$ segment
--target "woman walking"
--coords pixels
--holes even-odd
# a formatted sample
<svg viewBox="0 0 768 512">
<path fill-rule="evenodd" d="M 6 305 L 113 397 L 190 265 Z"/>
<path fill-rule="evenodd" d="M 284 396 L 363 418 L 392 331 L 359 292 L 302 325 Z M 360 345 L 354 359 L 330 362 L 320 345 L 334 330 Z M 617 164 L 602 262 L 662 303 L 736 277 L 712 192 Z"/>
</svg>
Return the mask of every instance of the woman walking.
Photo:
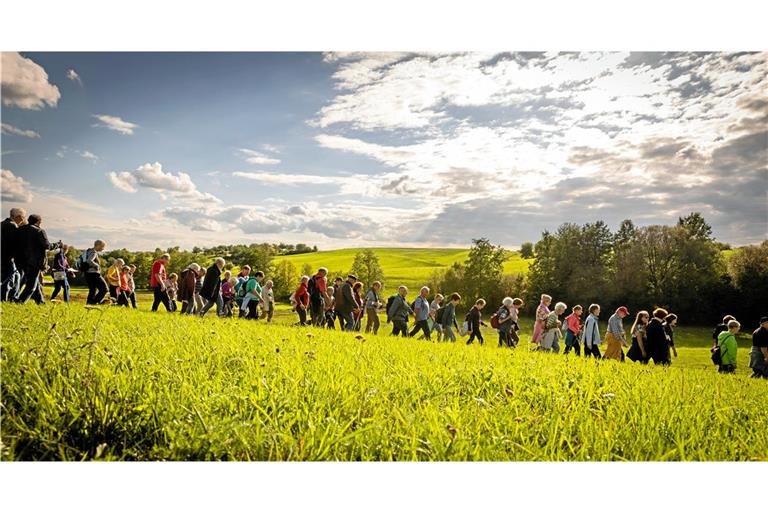
<svg viewBox="0 0 768 512">
<path fill-rule="evenodd" d="M 583 342 L 584 344 L 584 353 L 585 357 L 594 356 L 596 360 L 601 358 L 601 356 L 598 345 L 602 342 L 599 329 L 598 320 L 601 308 L 598 304 L 591 304 L 589 308 L 589 315 L 586 320 L 584 326 Z"/>
<path fill-rule="evenodd" d="M 300 283 L 294 295 L 296 303 L 295 309 L 299 317 L 299 323 L 302 327 L 307 325 L 307 312 L 309 308 L 309 303 L 310 299 L 308 289 L 309 276 L 306 275 L 301 277 Z"/>
<path fill-rule="evenodd" d="M 667 342 L 668 348 L 671 352 L 674 357 L 677 358 L 677 353 L 676 348 L 674 344 L 674 328 L 677 324 L 678 315 L 670 313 L 665 317 L 664 322 L 664 330 Z M 671 357 L 669 357 L 668 364 L 671 364 Z"/>
<path fill-rule="evenodd" d="M 580 347 L 579 338 L 582 334 L 582 330 L 580 320 L 582 313 L 582 305 L 577 305 L 572 308 L 572 313 L 566 318 L 565 349 L 564 354 L 568 354 L 573 349 L 576 355 L 580 357 Z"/>
<path fill-rule="evenodd" d="M 487 325 L 481 320 L 481 311 L 487 303 L 484 299 L 478 299 L 467 315 L 466 319 L 469 324 L 470 336 L 467 342 L 467 345 L 472 344 L 476 338 L 481 346 L 484 342 L 484 340 L 480 329 L 480 325 L 485 326 Z"/>
<path fill-rule="evenodd" d="M 541 294 L 541 301 L 538 307 L 537 307 L 533 333 L 531 340 L 532 344 L 540 345 L 542 341 L 545 329 L 545 324 L 551 312 L 549 309 L 552 299 L 552 297 L 546 294 Z"/>
<path fill-rule="evenodd" d="M 545 332 L 540 349 L 547 352 L 552 351 L 558 354 L 560 349 L 559 340 L 563 334 L 561 329 L 562 323 L 559 317 L 564 313 L 567 308 L 566 303 L 558 302 L 555 307 L 554 311 L 549 314 L 545 323 Z"/>
<path fill-rule="evenodd" d="M 602 359 L 610 359 L 622 361 L 624 357 L 622 346 L 627 347 L 622 321 L 629 313 L 628 309 L 624 306 L 620 306 L 616 311 L 609 319 L 608 324 L 608 328 L 605 339 L 607 347 Z"/>
<path fill-rule="evenodd" d="M 444 300 L 444 296 L 438 292 L 430 305 L 430 312 L 429 314 L 431 321 L 430 331 L 434 330 L 437 334 L 437 343 L 441 342 L 443 333 L 442 324 L 437 321 L 437 312 L 441 307 Z"/>
<path fill-rule="evenodd" d="M 352 287 L 353 295 L 355 306 L 353 310 L 354 331 L 360 331 L 362 327 L 362 321 L 365 311 L 365 301 L 362 296 L 362 291 L 364 284 L 362 281 L 357 281 Z"/>
<path fill-rule="evenodd" d="M 521 300 L 519 299 L 513 299 L 510 297 L 505 297 L 502 302 L 502 305 L 495 314 L 499 324 L 498 331 L 499 336 L 498 343 L 498 347 L 513 347 L 517 344 L 512 341 L 512 335 L 514 335 L 517 340 L 517 336 L 515 332 L 516 321 L 512 315 L 517 313 L 517 308 L 514 307 L 514 300 Z"/>
<path fill-rule="evenodd" d="M 646 330 L 649 319 L 649 313 L 644 310 L 638 312 L 631 328 L 631 337 L 632 341 L 630 349 L 627 352 L 626 357 L 635 362 L 642 362 L 643 364 L 647 364 L 648 358 L 646 347 Z"/>
<path fill-rule="evenodd" d="M 365 299 L 365 310 L 367 318 L 365 333 L 368 333 L 372 331 L 374 335 L 376 335 L 380 326 L 380 322 L 378 314 L 378 309 L 381 305 L 381 302 L 379 294 L 381 287 L 381 282 L 375 281 L 367 293 Z"/>
<path fill-rule="evenodd" d="M 52 271 L 54 282 L 54 289 L 51 296 L 52 302 L 61 290 L 63 292 L 63 298 L 66 304 L 70 304 L 70 287 L 68 281 L 69 277 L 74 277 L 74 270 L 70 267 L 67 256 L 69 246 L 63 243 L 59 250 L 54 257 L 54 261 L 52 267 Z"/>
<path fill-rule="evenodd" d="M 194 297 L 198 274 L 200 270 L 200 266 L 196 263 L 192 263 L 180 273 L 180 278 L 178 295 L 178 299 L 182 302 L 180 310 L 181 314 L 191 314 L 194 312 L 195 302 Z"/>
<path fill-rule="evenodd" d="M 449 298 L 449 302 L 443 313 L 442 324 L 444 332 L 444 337 L 446 341 L 456 342 L 456 337 L 453 331 L 454 326 L 458 331 L 458 327 L 455 314 L 456 305 L 460 302 L 461 298 L 459 294 L 454 292 Z"/>
</svg>

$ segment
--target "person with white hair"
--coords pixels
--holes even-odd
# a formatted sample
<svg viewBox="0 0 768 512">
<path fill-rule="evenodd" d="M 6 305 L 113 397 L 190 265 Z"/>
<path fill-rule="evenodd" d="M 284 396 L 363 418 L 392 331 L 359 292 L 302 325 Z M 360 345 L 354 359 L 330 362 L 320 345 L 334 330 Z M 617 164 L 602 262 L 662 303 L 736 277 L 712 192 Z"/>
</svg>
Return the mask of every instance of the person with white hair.
<svg viewBox="0 0 768 512">
<path fill-rule="evenodd" d="M 547 352 L 552 351 L 556 353 L 560 352 L 559 340 L 562 335 L 561 327 L 562 323 L 558 316 L 563 314 L 567 308 L 566 303 L 558 302 L 555 306 L 554 310 L 548 316 L 545 323 L 543 340 L 540 349 Z"/>
<path fill-rule="evenodd" d="M 430 311 L 430 303 L 428 299 L 430 290 L 427 286 L 423 286 L 420 290 L 420 294 L 415 300 L 413 309 L 414 313 L 414 326 L 408 335 L 412 337 L 421 330 L 423 334 L 419 339 L 431 340 L 431 334 L 428 322 Z"/>
<path fill-rule="evenodd" d="M 20 278 L 20 271 L 15 261 L 15 253 L 17 250 L 17 242 L 18 228 L 25 223 L 26 213 L 24 209 L 20 208 L 11 208 L 8 219 L 3 220 L 0 224 L 1 228 L 0 243 L 0 276 L 1 280 L 0 289 L 0 301 L 12 300 L 16 298 L 19 292 Z"/>
<path fill-rule="evenodd" d="M 408 288 L 402 284 L 398 289 L 398 294 L 394 296 L 391 304 L 387 312 L 388 320 L 392 322 L 393 326 L 392 336 L 396 336 L 401 335 L 408 337 L 408 321 L 409 315 L 413 313 L 412 309 L 406 300 Z"/>
<path fill-rule="evenodd" d="M 17 249 L 14 260 L 21 269 L 23 273 L 24 288 L 19 295 L 17 302 L 24 304 L 31 298 L 38 304 L 44 304 L 45 300 L 42 291 L 40 275 L 47 265 L 47 251 L 57 248 L 58 244 L 51 244 L 48 239 L 45 230 L 41 229 L 42 219 L 38 214 L 33 214 L 28 217 L 26 225 L 21 226 L 18 230 L 16 239 Z"/>
<path fill-rule="evenodd" d="M 542 343 L 542 339 L 545 331 L 545 324 L 551 312 L 549 309 L 552 299 L 551 295 L 543 294 L 541 296 L 541 302 L 537 308 L 533 333 L 531 340 L 531 343 L 539 345 Z"/>
<path fill-rule="evenodd" d="M 223 300 L 221 296 L 221 276 L 226 261 L 220 257 L 207 269 L 200 293 L 200 296 L 207 301 L 205 305 L 199 313 L 202 318 L 214 304 L 217 306 L 217 316 L 223 315 Z"/>
<path fill-rule="evenodd" d="M 437 333 L 437 343 L 441 342 L 443 331 L 441 323 L 436 321 L 437 312 L 441 307 L 444 300 L 444 296 L 438 292 L 430 305 L 431 330 Z"/>
</svg>

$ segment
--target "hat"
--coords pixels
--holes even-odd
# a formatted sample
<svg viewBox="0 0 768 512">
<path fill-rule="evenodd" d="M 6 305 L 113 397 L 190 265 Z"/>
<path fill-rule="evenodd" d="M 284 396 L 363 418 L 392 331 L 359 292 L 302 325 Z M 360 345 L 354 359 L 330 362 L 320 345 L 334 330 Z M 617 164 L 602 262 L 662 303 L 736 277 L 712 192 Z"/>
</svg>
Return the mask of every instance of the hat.
<svg viewBox="0 0 768 512">
<path fill-rule="evenodd" d="M 349 273 L 351 274 L 348 274 L 347 278 L 349 279 L 350 278 L 356 280 L 357 280 L 357 277 L 353 274 Z"/>
<path fill-rule="evenodd" d="M 768 316 L 763 316 L 760 320 L 760 322 L 761 324 L 767 322 L 768 322 Z"/>
<path fill-rule="evenodd" d="M 629 310 L 624 306 L 622 306 L 618 308 L 617 311 L 618 312 L 624 313 L 625 315 L 629 315 Z"/>
</svg>

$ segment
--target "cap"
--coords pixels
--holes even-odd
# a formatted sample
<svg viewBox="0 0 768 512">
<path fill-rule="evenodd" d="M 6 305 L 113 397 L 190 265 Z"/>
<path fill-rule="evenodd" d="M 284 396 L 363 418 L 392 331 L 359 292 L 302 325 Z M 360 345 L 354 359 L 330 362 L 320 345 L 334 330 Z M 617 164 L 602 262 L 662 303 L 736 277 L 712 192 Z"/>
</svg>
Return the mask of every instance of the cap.
<svg viewBox="0 0 768 512">
<path fill-rule="evenodd" d="M 617 312 L 621 312 L 625 314 L 625 315 L 629 315 L 629 310 L 624 306 L 622 306 L 617 309 Z"/>
<path fill-rule="evenodd" d="M 767 322 L 768 322 L 768 316 L 763 316 L 760 320 L 760 322 L 761 324 Z"/>
<path fill-rule="evenodd" d="M 357 280 L 357 277 L 353 274 L 349 273 L 351 274 L 348 274 L 347 278 L 351 278 Z"/>
</svg>

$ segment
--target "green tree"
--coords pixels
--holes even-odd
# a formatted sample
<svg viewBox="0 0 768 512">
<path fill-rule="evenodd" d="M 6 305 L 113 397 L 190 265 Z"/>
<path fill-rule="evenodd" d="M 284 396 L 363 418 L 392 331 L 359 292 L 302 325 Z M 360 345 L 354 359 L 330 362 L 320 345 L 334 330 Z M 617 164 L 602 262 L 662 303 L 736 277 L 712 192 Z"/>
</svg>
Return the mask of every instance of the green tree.
<svg viewBox="0 0 768 512">
<path fill-rule="evenodd" d="M 465 262 L 464 281 L 464 303 L 466 307 L 477 299 L 482 297 L 489 301 L 498 299 L 499 287 L 503 274 L 503 264 L 508 258 L 506 251 L 500 246 L 493 246 L 486 237 L 478 239 L 473 239 L 473 245 Z"/>
<path fill-rule="evenodd" d="M 521 245 L 520 254 L 523 259 L 530 259 L 534 257 L 534 247 L 532 242 L 526 242 Z"/>
<path fill-rule="evenodd" d="M 678 226 L 682 227 L 687 236 L 691 239 L 712 241 L 712 229 L 701 214 L 697 212 L 693 212 L 684 217 L 679 217 L 678 222 Z"/>
<path fill-rule="evenodd" d="M 351 273 L 355 274 L 359 280 L 363 282 L 367 288 L 375 281 L 384 281 L 384 275 L 377 256 L 372 249 L 366 249 L 357 253 L 351 268 Z"/>
<path fill-rule="evenodd" d="M 290 261 L 284 259 L 276 264 L 273 271 L 270 276 L 273 281 L 275 298 L 278 300 L 284 300 L 288 299 L 298 286 L 299 276 L 296 266 Z"/>
<path fill-rule="evenodd" d="M 314 274 L 314 270 L 310 264 L 308 263 L 304 263 L 301 271 L 302 275 L 305 275 L 311 278 Z"/>
<path fill-rule="evenodd" d="M 737 304 L 731 304 L 732 309 L 735 305 L 740 311 L 740 319 L 752 325 L 756 324 L 761 316 L 766 314 L 765 308 L 768 303 L 768 239 L 758 245 L 741 247 L 734 252 L 729 259 L 727 267 L 736 291 L 739 295 L 740 299 Z"/>
</svg>

